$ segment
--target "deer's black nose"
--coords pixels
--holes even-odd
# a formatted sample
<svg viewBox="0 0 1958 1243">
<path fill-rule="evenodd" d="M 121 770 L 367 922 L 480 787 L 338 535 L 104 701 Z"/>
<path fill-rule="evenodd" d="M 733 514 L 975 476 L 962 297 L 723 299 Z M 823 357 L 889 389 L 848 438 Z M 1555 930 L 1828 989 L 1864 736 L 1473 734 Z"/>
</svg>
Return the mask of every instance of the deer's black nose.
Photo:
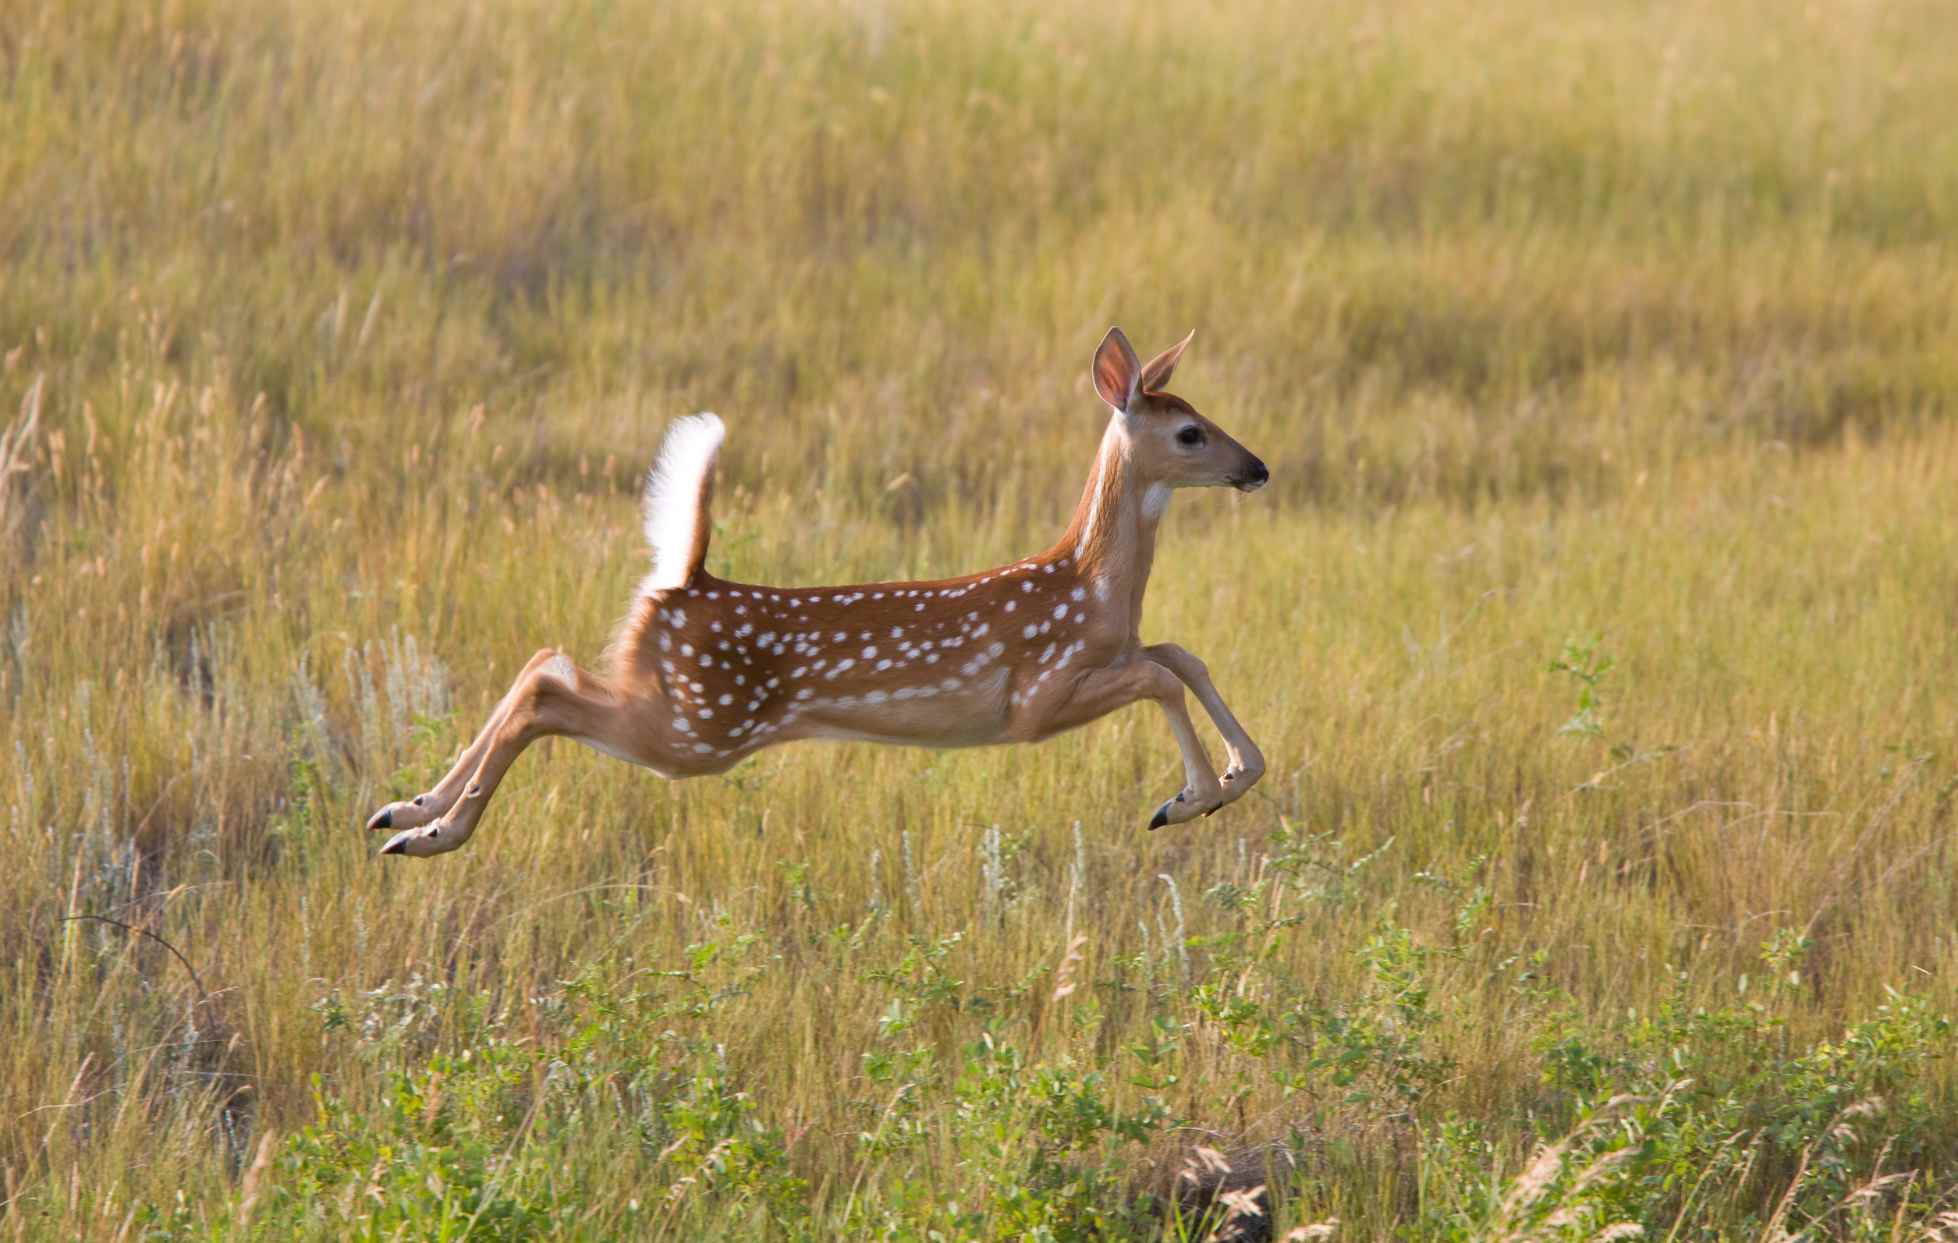
<svg viewBox="0 0 1958 1243">
<path fill-rule="evenodd" d="M 1244 491 L 1253 491 L 1265 485 L 1269 479 L 1269 472 L 1266 466 L 1261 460 L 1253 459 L 1249 469 L 1235 482 L 1235 486 Z"/>
</svg>

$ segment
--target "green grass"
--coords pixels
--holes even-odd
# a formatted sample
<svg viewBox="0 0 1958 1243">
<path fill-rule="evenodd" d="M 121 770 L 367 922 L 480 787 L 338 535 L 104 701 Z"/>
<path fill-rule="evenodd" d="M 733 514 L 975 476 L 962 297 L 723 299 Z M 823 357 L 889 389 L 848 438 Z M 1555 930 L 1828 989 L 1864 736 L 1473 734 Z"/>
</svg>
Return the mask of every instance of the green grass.
<svg viewBox="0 0 1958 1243">
<path fill-rule="evenodd" d="M 20 468 L 0 479 L 0 1150 L 0 1238 L 1204 1238 L 1226 1209 L 1189 1189 L 1261 1185 L 1277 1233 L 1338 1218 L 1338 1239 L 1586 1238 L 1628 1221 L 1654 1239 L 1955 1237 L 1958 703 L 1958 424 L 1958 46 L 1943 6 L 1416 4 L 741 6 L 56 1 L 0 14 L 0 393 Z M 786 583 L 956 574 L 1041 547 L 1061 530 L 1100 432 L 1086 361 L 1111 321 L 1151 350 L 1197 328 L 1177 389 L 1273 466 L 1265 493 L 1182 497 L 1167 520 L 1144 633 L 1197 651 L 1272 763 L 1254 796 L 1184 831 L 1140 831 L 1179 769 L 1160 716 L 1138 708 L 1042 747 L 949 753 L 809 745 L 766 752 L 722 779 L 670 785 L 566 744 L 524 758 L 467 851 L 425 865 L 373 859 L 364 814 L 436 776 L 538 645 L 594 659 L 645 566 L 635 492 L 667 418 L 709 407 L 729 420 L 711 566 L 728 577 Z"/>
</svg>

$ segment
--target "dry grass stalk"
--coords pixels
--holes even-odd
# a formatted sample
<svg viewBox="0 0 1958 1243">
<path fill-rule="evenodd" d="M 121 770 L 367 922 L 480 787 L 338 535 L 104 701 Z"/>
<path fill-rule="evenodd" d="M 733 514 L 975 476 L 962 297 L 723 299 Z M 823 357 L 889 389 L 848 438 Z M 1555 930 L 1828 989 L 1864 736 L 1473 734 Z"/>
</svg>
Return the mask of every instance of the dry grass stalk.
<svg viewBox="0 0 1958 1243">
<path fill-rule="evenodd" d="M 1056 971 L 1056 985 L 1050 997 L 1050 1002 L 1058 1002 L 1071 995 L 1075 990 L 1074 972 L 1083 961 L 1081 952 L 1087 941 L 1086 935 L 1077 935 L 1068 945 L 1063 958 Z"/>
<path fill-rule="evenodd" d="M 235 1221 L 240 1228 L 248 1226 L 262 1189 L 262 1180 L 270 1168 L 277 1151 L 277 1133 L 269 1128 L 261 1135 L 253 1162 L 243 1176 Z"/>
<path fill-rule="evenodd" d="M 23 398 L 19 413 L 0 435 L 0 537 L 11 537 L 19 524 L 21 512 L 19 479 L 30 471 L 30 459 L 41 416 L 46 377 L 40 374 L 34 381 Z"/>
</svg>

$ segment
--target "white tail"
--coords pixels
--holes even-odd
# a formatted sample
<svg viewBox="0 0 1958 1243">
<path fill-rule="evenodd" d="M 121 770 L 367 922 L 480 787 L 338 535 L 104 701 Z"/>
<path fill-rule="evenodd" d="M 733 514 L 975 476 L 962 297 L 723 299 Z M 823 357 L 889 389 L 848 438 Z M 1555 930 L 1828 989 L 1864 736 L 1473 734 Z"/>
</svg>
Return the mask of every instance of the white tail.
<svg viewBox="0 0 1958 1243">
<path fill-rule="evenodd" d="M 640 595 L 686 586 L 703 563 L 711 530 L 709 511 L 713 471 L 725 432 L 723 422 L 711 412 L 677 419 L 666 435 L 646 482 L 643 501 L 645 533 L 653 555 L 653 567 L 640 586 Z"/>
<path fill-rule="evenodd" d="M 1070 527 L 1050 550 L 1015 563 L 954 579 L 809 588 L 759 586 L 718 580 L 704 570 L 714 467 L 724 430 L 711 413 L 675 421 L 648 479 L 644 514 L 654 562 L 600 676 L 548 648 L 534 655 L 475 740 L 434 790 L 377 811 L 368 827 L 395 830 L 382 854 L 431 855 L 458 848 L 471 836 L 505 771 L 526 746 L 540 737 L 563 734 L 672 778 L 721 772 L 764 747 L 796 739 L 832 738 L 944 747 L 1041 740 L 1144 698 L 1162 707 L 1182 755 L 1186 786 L 1156 810 L 1151 829 L 1205 815 L 1240 796 L 1264 774 L 1264 758 L 1218 694 L 1202 662 L 1176 644 L 1142 645 L 1137 631 L 1159 523 L 1174 488 L 1193 486 L 1261 487 L 1269 477 L 1265 465 L 1182 399 L 1162 391 L 1190 338 L 1142 365 L 1119 330 L 1111 329 L 1095 356 L 1093 379 L 1112 414 Z M 1220 779 L 1205 753 L 1184 705 L 1184 687 L 1193 690 L 1222 736 L 1230 764 Z"/>
</svg>

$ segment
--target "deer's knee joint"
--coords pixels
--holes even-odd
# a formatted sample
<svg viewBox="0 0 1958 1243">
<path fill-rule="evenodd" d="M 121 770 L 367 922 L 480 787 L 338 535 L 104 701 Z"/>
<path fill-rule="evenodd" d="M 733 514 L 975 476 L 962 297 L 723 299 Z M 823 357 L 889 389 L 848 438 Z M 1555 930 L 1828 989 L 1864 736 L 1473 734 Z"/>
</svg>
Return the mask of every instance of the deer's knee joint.
<svg viewBox="0 0 1958 1243">
<path fill-rule="evenodd" d="M 1204 662 L 1187 649 L 1175 643 L 1163 643 L 1149 646 L 1146 650 L 1151 659 L 1165 666 L 1180 677 L 1193 680 L 1208 679 L 1209 672 Z"/>
</svg>

